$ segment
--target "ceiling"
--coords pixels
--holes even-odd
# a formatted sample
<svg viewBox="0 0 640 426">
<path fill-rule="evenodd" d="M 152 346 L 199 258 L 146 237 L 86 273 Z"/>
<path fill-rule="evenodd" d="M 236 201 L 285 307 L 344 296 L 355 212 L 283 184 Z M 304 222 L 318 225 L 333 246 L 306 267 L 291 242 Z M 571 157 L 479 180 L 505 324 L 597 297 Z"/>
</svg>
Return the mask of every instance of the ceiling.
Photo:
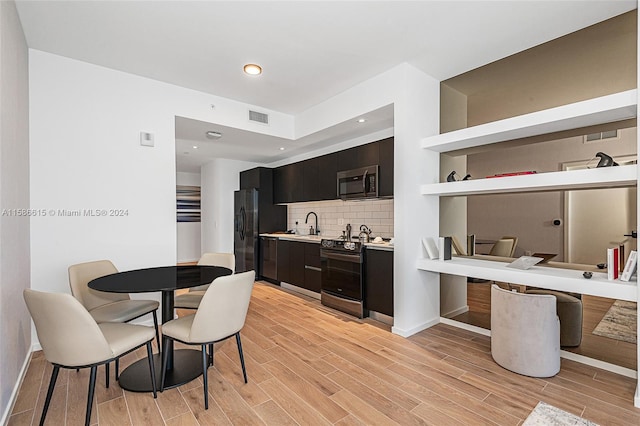
<svg viewBox="0 0 640 426">
<path fill-rule="evenodd" d="M 29 47 L 293 115 L 301 112 L 403 62 L 409 63 L 439 80 L 444 80 L 499 59 L 636 8 L 636 1 L 333 1 L 254 1 L 18 1 L 16 5 Z M 213 154 L 217 157 L 267 162 L 371 132 L 385 121 L 393 122 L 392 108 L 383 112 L 391 115 L 353 130 L 353 117 L 346 117 L 343 124 L 295 144 L 291 141 L 222 127 L 227 139 Z M 179 170 L 182 158 L 190 156 L 192 169 L 195 157 L 207 158 L 200 153 L 182 154 L 186 147 L 206 143 L 202 129 L 212 130 L 204 123 L 177 117 L 176 133 Z M 247 63 L 259 63 L 265 70 L 260 77 L 243 75 L 242 66 Z M 261 152 L 262 147 L 269 147 L 269 152 Z"/>
</svg>

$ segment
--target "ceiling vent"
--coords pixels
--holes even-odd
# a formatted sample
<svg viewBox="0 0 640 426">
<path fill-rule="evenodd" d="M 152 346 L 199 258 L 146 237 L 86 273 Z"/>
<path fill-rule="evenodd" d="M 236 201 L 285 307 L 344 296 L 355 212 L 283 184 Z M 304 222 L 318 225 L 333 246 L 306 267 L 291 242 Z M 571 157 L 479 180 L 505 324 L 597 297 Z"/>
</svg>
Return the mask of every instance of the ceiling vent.
<svg viewBox="0 0 640 426">
<path fill-rule="evenodd" d="M 251 121 L 263 124 L 269 124 L 269 118 L 268 114 L 262 113 L 255 111 L 249 110 L 249 121 Z"/>
</svg>

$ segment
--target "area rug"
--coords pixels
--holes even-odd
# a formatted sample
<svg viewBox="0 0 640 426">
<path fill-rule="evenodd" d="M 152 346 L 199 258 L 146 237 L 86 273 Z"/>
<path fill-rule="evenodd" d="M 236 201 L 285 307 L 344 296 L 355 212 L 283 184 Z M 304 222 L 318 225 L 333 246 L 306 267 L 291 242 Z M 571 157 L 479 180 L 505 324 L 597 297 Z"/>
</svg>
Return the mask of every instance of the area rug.
<svg viewBox="0 0 640 426">
<path fill-rule="evenodd" d="M 637 307 L 635 302 L 616 300 L 592 333 L 600 336 L 632 343 L 637 343 L 637 338 L 636 334 L 637 326 Z"/>
<path fill-rule="evenodd" d="M 545 403 L 540 401 L 524 422 L 522 426 L 566 426 L 570 425 L 581 426 L 597 426 L 597 424 Z"/>
</svg>

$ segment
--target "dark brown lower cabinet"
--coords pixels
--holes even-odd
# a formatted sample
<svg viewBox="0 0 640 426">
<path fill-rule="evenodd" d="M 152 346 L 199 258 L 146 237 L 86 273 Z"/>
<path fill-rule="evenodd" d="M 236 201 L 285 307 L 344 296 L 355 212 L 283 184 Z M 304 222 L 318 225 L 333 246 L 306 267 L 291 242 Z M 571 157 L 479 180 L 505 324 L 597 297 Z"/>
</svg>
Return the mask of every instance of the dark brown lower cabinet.
<svg viewBox="0 0 640 426">
<path fill-rule="evenodd" d="M 278 240 L 278 280 L 302 288 L 315 292 L 320 292 L 320 281 L 321 277 L 320 268 L 320 258 L 319 254 L 320 244 L 283 240 Z"/>
<path fill-rule="evenodd" d="M 365 309 L 378 312 L 389 316 L 393 316 L 393 292 L 393 251 L 371 249 L 367 248 L 365 252 Z"/>
</svg>

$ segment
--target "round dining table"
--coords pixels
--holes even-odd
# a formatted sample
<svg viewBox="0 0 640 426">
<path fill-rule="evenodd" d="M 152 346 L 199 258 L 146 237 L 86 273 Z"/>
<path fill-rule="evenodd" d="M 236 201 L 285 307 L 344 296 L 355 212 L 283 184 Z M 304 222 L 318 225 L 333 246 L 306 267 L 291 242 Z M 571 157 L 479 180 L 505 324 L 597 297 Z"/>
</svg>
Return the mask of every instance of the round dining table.
<svg viewBox="0 0 640 426">
<path fill-rule="evenodd" d="M 224 267 L 191 265 L 189 266 L 175 266 L 155 267 L 126 271 L 108 275 L 90 281 L 88 285 L 91 289 L 108 292 L 125 293 L 162 292 L 162 324 L 174 319 L 174 296 L 175 290 L 188 288 L 211 283 L 215 278 L 232 274 L 231 270 Z M 171 339 L 165 356 L 168 357 L 164 388 L 171 388 L 190 382 L 202 374 L 202 356 L 200 351 L 189 349 L 174 350 Z M 127 390 L 137 392 L 152 392 L 152 386 L 147 359 L 142 359 L 126 367 L 121 373 L 118 380 L 120 387 Z M 163 364 L 159 353 L 154 356 L 156 371 L 160 371 Z M 161 374 L 156 374 L 158 390 L 160 386 Z"/>
</svg>

